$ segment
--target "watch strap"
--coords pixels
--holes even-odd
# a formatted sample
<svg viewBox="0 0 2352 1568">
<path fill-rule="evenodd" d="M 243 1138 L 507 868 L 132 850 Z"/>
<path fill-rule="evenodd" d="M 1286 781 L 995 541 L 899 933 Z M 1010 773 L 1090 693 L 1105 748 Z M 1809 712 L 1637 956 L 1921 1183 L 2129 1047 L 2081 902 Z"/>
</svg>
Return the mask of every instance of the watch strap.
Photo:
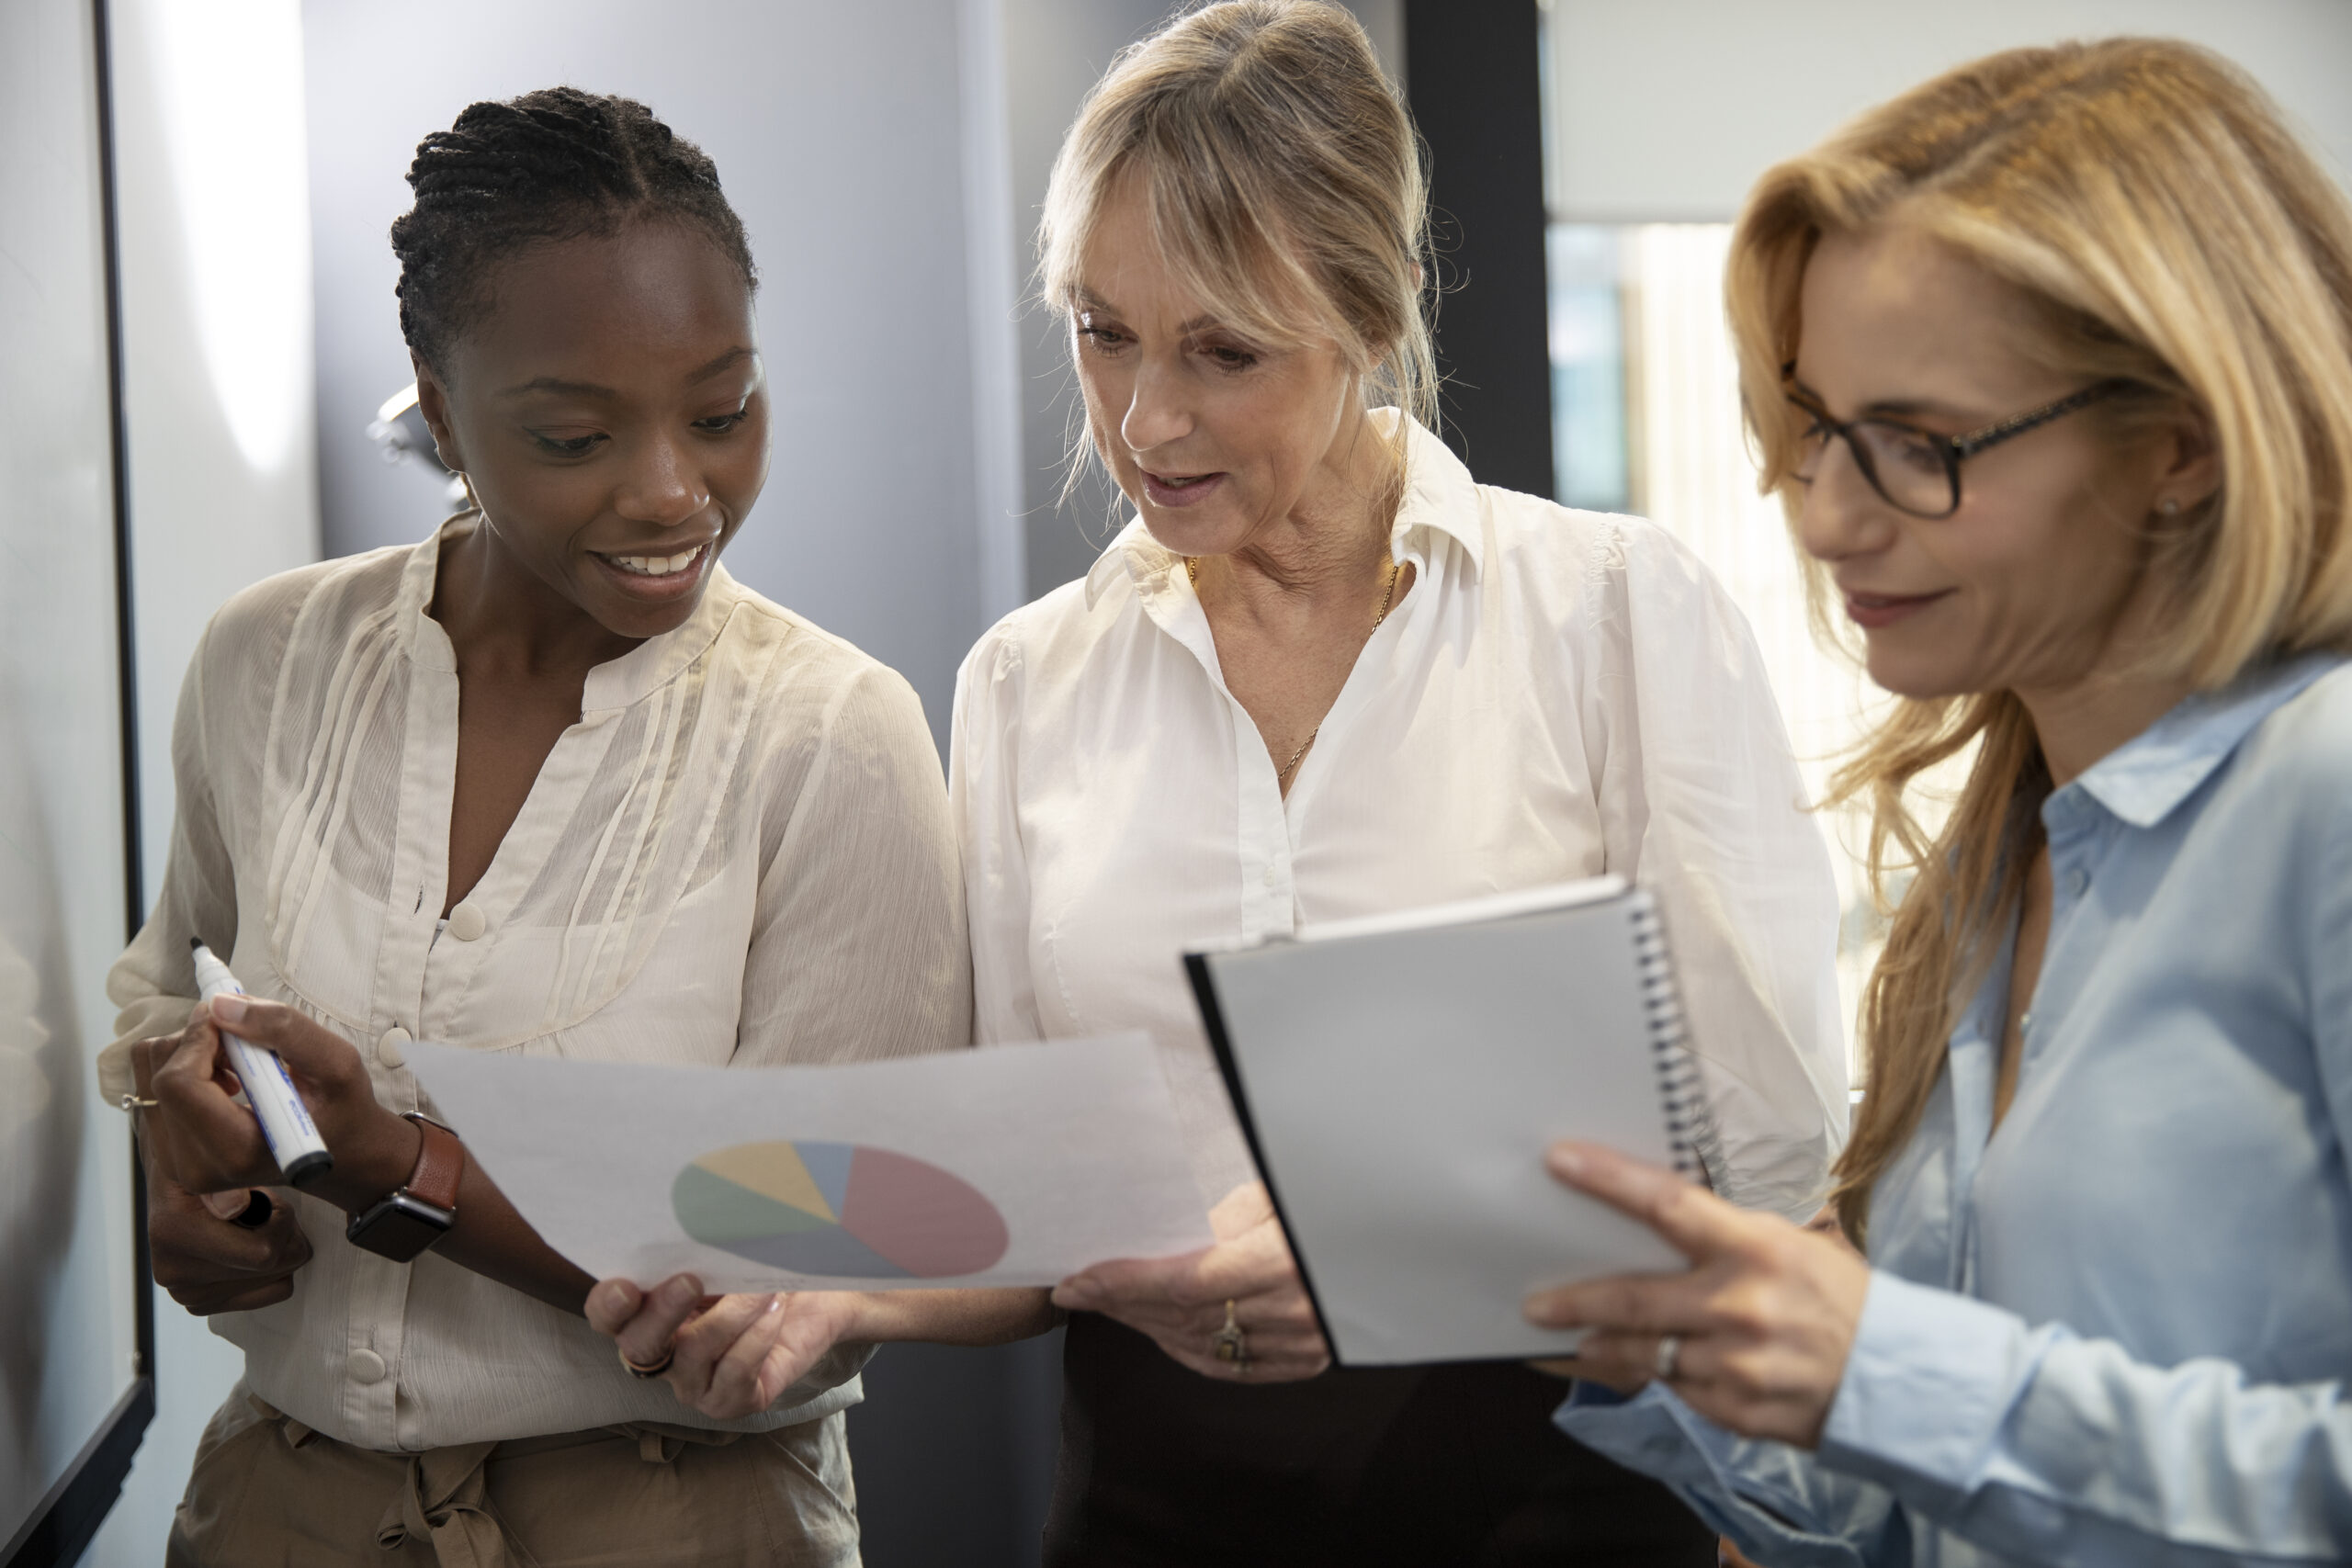
<svg viewBox="0 0 2352 1568">
<path fill-rule="evenodd" d="M 401 1190 L 452 1213 L 456 1209 L 465 1162 L 465 1147 L 454 1132 L 416 1111 L 404 1116 L 418 1128 L 422 1140 L 416 1165 Z"/>
</svg>

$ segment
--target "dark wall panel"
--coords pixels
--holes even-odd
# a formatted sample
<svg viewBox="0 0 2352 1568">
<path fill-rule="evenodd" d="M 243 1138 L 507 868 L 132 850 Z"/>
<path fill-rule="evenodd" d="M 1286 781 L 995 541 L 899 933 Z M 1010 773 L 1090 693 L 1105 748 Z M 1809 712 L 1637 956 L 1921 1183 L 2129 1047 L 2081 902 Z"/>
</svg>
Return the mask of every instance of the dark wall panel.
<svg viewBox="0 0 2352 1568">
<path fill-rule="evenodd" d="M 1405 14 L 1406 74 L 1412 111 L 1429 148 L 1436 233 L 1433 265 L 1442 292 L 1437 319 L 1445 438 L 1481 481 L 1548 497 L 1554 487 L 1546 299 L 1538 14 L 1534 0 L 1407 0 Z"/>
</svg>

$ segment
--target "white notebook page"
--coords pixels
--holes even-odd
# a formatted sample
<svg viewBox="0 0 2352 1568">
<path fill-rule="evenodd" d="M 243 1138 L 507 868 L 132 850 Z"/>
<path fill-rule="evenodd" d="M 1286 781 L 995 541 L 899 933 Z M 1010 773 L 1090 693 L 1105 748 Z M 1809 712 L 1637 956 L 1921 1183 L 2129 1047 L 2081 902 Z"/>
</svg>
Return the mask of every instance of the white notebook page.
<svg viewBox="0 0 2352 1568">
<path fill-rule="evenodd" d="M 1682 1260 L 1646 1229 L 1555 1183 L 1542 1164 L 1545 1146 L 1563 1136 L 1599 1141 L 1656 1164 L 1674 1163 L 1664 1090 L 1641 986 L 1635 919 L 1648 897 L 1619 886 L 1480 923 L 1361 932 L 1214 954 L 1206 959 L 1261 1159 L 1342 1364 L 1366 1365 L 1561 1355 L 1576 1337 L 1527 1325 L 1519 1303 L 1535 1287 L 1622 1271 L 1679 1269 Z"/>
</svg>

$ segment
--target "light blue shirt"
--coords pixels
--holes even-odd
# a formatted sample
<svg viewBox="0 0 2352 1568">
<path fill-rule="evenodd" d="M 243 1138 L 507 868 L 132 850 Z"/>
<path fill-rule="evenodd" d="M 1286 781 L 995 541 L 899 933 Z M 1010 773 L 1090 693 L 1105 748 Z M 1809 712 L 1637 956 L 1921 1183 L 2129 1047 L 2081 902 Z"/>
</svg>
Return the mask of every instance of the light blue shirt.
<svg viewBox="0 0 2352 1568">
<path fill-rule="evenodd" d="M 1949 1062 L 1916 1135 L 1873 1189 L 1870 1231 L 1872 1279 L 1856 1340 L 1817 1453 L 1729 1437 L 1656 1383 L 1623 1404 L 1585 1384 L 1557 1417 L 1573 1437 L 1672 1484 L 1706 1519 L 1765 1564 L 2130 1564 L 2352 1561 L 2352 1204 L 2345 1142 L 2352 1122 L 2352 668 L 2324 655 L 2270 669 L 2177 707 L 2044 803 L 2054 891 L 2052 922 L 2011 1109 L 1993 1134 L 1993 1100 L 2014 931 L 1951 1039 Z"/>
</svg>

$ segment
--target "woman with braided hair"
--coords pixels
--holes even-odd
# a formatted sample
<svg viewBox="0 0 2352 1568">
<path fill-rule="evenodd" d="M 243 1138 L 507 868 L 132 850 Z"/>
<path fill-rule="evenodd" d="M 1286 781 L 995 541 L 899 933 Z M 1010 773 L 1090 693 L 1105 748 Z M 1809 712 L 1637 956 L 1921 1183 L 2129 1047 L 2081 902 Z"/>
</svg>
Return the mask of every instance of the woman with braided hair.
<svg viewBox="0 0 2352 1568">
<path fill-rule="evenodd" d="M 872 1343 L 910 1337 L 985 1343 L 1045 1326 L 1037 1292 L 704 1297 L 695 1280 L 598 1286 L 541 1242 L 441 1126 L 405 1061 L 412 1038 L 548 1056 L 736 1066 L 875 1058 L 967 1044 L 970 982 L 956 853 L 939 764 L 914 694 L 896 673 L 731 581 L 718 558 L 751 511 L 767 472 L 767 398 L 752 316 L 753 261 L 709 160 L 635 103 L 562 88 L 472 107 L 422 144 L 409 175 L 416 204 L 391 230 L 422 411 L 473 503 L 420 544 L 302 568 L 245 590 L 215 615 L 190 666 L 174 734 L 177 817 L 160 901 L 110 982 L 123 1015 L 103 1068 L 140 1108 L 157 1279 L 246 1353 L 246 1373 L 201 1442 L 168 1551 L 171 1563 L 854 1563 L 858 1534 L 842 1419 Z M 334 1170 L 288 1192 L 220 1058 L 223 1025 L 284 1057 L 334 1154 Z M 253 996 L 197 1005 L 190 940 L 224 953 Z M 396 1190 L 453 1223 L 381 1215 Z"/>
</svg>

